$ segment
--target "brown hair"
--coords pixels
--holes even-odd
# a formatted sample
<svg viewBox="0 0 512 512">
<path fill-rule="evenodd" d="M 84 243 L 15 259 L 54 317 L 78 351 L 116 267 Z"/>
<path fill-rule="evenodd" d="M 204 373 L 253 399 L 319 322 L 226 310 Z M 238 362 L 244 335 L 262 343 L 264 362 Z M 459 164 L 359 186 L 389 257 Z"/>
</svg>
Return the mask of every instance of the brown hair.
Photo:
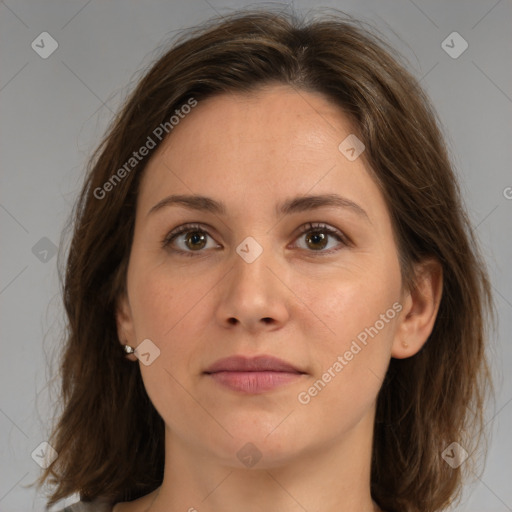
<svg viewBox="0 0 512 512">
<path fill-rule="evenodd" d="M 40 486 L 47 480 L 58 485 L 47 505 L 79 491 L 82 501 L 103 497 L 115 502 L 137 499 L 162 484 L 164 463 L 164 423 L 146 394 L 139 367 L 126 359 L 118 339 L 114 314 L 116 300 L 125 290 L 125 278 L 133 234 L 138 183 L 150 156 L 133 166 L 104 198 L 96 192 L 147 142 L 147 138 L 192 97 L 197 101 L 226 92 L 247 92 L 272 83 L 287 84 L 299 91 L 317 91 L 346 111 L 366 149 L 363 156 L 388 205 L 392 218 L 405 286 L 414 287 L 413 264 L 431 256 L 437 259 L 443 268 L 443 294 L 433 331 L 421 351 L 408 359 L 392 359 L 378 399 L 371 473 L 372 498 L 386 511 L 431 512 L 441 510 L 461 494 L 461 471 L 469 464 L 454 469 L 442 459 L 442 451 L 456 440 L 471 454 L 481 440 L 483 429 L 483 405 L 487 390 L 492 389 L 485 350 L 488 317 L 492 319 L 493 306 L 487 274 L 461 200 L 460 194 L 436 115 L 419 83 L 394 56 L 396 51 L 363 24 L 341 14 L 305 22 L 294 15 L 257 10 L 214 19 L 194 31 L 185 33 L 150 69 L 131 94 L 91 160 L 86 180 L 73 214 L 74 228 L 63 284 L 63 298 L 68 321 L 67 342 L 61 361 L 63 412 L 49 441 L 59 455 L 38 480 Z"/>
</svg>

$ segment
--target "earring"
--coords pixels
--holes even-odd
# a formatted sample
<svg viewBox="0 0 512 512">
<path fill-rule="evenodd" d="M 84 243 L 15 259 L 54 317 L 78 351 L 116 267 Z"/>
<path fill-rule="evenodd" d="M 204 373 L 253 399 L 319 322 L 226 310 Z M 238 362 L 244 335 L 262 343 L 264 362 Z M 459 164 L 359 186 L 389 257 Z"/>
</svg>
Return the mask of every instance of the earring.
<svg viewBox="0 0 512 512">
<path fill-rule="evenodd" d="M 133 354 L 135 350 L 130 346 L 128 345 L 124 345 L 124 350 L 126 354 Z"/>
</svg>

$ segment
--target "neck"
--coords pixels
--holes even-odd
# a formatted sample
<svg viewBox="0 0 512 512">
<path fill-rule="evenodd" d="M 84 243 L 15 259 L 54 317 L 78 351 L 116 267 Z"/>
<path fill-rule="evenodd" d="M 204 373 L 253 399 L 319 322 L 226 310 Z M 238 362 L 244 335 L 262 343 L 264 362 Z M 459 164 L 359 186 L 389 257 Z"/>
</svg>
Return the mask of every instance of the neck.
<svg viewBox="0 0 512 512">
<path fill-rule="evenodd" d="M 365 419 L 349 433 L 345 432 L 342 439 L 334 439 L 322 446 L 314 446 L 291 457 L 270 453 L 261 445 L 262 458 L 251 468 L 242 467 L 236 458 L 224 457 L 205 451 L 203 447 L 182 442 L 166 429 L 166 458 L 163 482 L 147 512 L 186 511 L 190 512 L 245 511 L 277 510 L 284 512 L 303 512 L 307 510 L 321 510 L 325 512 L 376 512 L 380 510 L 372 500 L 370 492 L 370 466 L 372 442 L 373 416 Z"/>
</svg>

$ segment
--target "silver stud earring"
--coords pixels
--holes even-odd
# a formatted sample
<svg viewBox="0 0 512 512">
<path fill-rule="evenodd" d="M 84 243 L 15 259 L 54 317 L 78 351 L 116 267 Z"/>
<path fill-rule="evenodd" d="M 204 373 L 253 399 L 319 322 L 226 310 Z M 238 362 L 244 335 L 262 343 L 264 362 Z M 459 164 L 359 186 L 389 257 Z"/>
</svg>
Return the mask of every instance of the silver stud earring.
<svg viewBox="0 0 512 512">
<path fill-rule="evenodd" d="M 128 345 L 124 345 L 124 350 L 126 354 L 133 354 L 135 350 L 130 346 Z"/>
</svg>

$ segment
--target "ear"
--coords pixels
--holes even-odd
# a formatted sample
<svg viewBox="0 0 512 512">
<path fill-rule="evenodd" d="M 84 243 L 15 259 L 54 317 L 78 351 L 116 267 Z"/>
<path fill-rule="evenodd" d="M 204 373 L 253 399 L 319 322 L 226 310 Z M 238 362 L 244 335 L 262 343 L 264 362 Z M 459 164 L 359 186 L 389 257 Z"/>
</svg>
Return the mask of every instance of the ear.
<svg viewBox="0 0 512 512">
<path fill-rule="evenodd" d="M 391 356 L 398 359 L 408 358 L 416 354 L 423 346 L 432 332 L 439 308 L 442 294 L 443 282 L 443 276 L 442 267 L 438 260 L 430 258 L 414 266 L 415 282 L 412 289 L 406 292 L 402 302 L 403 310 L 392 347 Z"/>
<path fill-rule="evenodd" d="M 129 345 L 134 349 L 136 346 L 136 338 L 131 309 L 128 298 L 126 294 L 122 294 L 118 299 L 116 303 L 116 310 L 115 314 L 118 337 L 121 345 Z M 137 361 L 137 357 L 133 354 L 126 354 L 126 357 L 132 361 Z"/>
</svg>

